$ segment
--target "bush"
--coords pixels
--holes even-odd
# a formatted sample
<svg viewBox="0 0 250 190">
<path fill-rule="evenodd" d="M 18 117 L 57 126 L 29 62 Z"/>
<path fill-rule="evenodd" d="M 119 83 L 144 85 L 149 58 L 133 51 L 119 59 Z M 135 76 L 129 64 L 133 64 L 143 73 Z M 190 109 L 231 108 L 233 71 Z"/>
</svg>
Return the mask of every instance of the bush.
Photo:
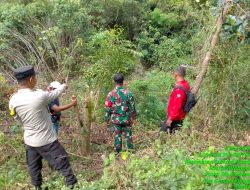
<svg viewBox="0 0 250 190">
<path fill-rule="evenodd" d="M 178 66 L 184 63 L 184 64 L 191 63 L 191 57 L 192 53 L 191 48 L 189 41 L 187 41 L 184 43 L 180 40 L 177 38 L 172 38 L 174 39 L 168 38 L 164 38 L 164 39 L 156 49 L 153 55 L 154 60 L 156 60 L 157 65 L 159 65 L 161 69 L 167 71 L 172 70 Z"/>
<path fill-rule="evenodd" d="M 25 6 L 23 5 L 19 5 L 5 4 L 0 6 L 0 22 L 5 23 L 5 25 L 11 28 L 12 27 L 17 27 L 24 24 L 27 17 L 27 13 L 25 11 Z"/>
<path fill-rule="evenodd" d="M 21 165 L 17 165 L 17 160 L 13 159 L 9 159 L 5 164 L 1 166 L 0 179 L 0 188 L 6 189 L 10 189 L 17 186 L 19 182 L 23 182 L 26 181 L 26 183 L 24 186 L 28 187 L 27 183 L 29 178 L 28 175 L 28 173 L 23 171 L 23 169 L 19 166 Z"/>
<path fill-rule="evenodd" d="M 181 17 L 177 14 L 173 12 L 167 13 L 162 12 L 159 8 L 155 8 L 150 14 L 150 17 L 152 25 L 157 27 L 160 28 L 162 34 L 166 34 L 170 32 L 172 30 L 176 30 L 180 29 L 181 26 L 183 21 Z"/>
<path fill-rule="evenodd" d="M 105 98 L 108 92 L 112 90 L 114 87 L 113 77 L 115 73 L 121 73 L 127 77 L 131 74 L 135 66 L 136 62 L 137 53 L 134 49 L 135 49 L 131 42 L 127 41 L 122 38 L 122 30 L 118 29 L 117 30 L 113 29 L 114 30 L 108 30 L 101 32 L 95 34 L 92 39 L 88 44 L 88 51 L 87 55 L 89 63 L 83 67 L 83 77 L 80 79 L 91 88 L 90 89 L 99 94 L 99 104 L 98 108 L 99 115 L 103 115 L 103 107 Z"/>
<path fill-rule="evenodd" d="M 193 114 L 192 114 L 194 122 L 203 122 L 204 118 L 209 118 L 210 123 L 213 129 L 234 129 L 247 128 L 250 124 L 249 116 L 250 114 L 250 104 L 248 96 L 250 88 L 248 80 L 247 80 L 250 70 L 249 63 L 249 56 L 247 56 L 249 51 L 249 46 L 245 44 L 237 44 L 237 42 L 228 44 L 225 42 L 218 46 L 215 52 L 207 78 L 204 82 L 204 86 L 201 90 L 201 99 L 194 110 Z M 201 115 L 201 110 L 202 110 L 207 110 Z M 235 50 L 237 49 L 237 55 L 236 57 Z"/>
<path fill-rule="evenodd" d="M 57 0 L 52 3 L 51 2 L 52 8 L 51 15 L 51 18 L 56 26 L 60 28 L 65 35 L 70 35 L 67 37 L 75 39 L 78 35 L 81 35 L 81 37 L 89 35 L 92 29 L 90 23 L 90 17 L 87 13 L 86 9 L 85 8 L 81 3 L 76 1 L 70 2 L 67 0 Z"/>
<path fill-rule="evenodd" d="M 166 112 L 167 100 L 169 96 L 170 91 L 174 83 L 171 76 L 167 73 L 161 71 L 155 70 L 151 72 L 147 72 L 145 78 L 141 79 L 134 80 L 130 85 L 130 89 L 134 95 L 136 100 L 136 105 L 138 116 L 138 121 L 145 125 L 149 126 L 154 125 L 158 125 L 162 119 L 166 118 Z"/>
<path fill-rule="evenodd" d="M 209 165 L 203 164 L 188 164 L 186 160 L 200 160 L 204 158 L 201 153 L 210 153 L 217 152 L 213 146 L 209 146 L 204 138 L 198 135 L 190 136 L 186 130 L 170 138 L 163 133 L 157 140 L 147 143 L 151 144 L 146 149 L 138 151 L 137 154 L 130 154 L 126 160 L 116 160 L 114 155 L 112 154 L 104 161 L 108 164 L 104 170 L 104 174 L 100 181 L 100 182 L 104 181 L 106 185 L 111 184 L 106 188 L 117 189 L 159 189 L 198 190 L 211 190 L 217 189 L 217 190 L 230 188 L 234 187 L 230 184 L 207 184 L 204 180 L 204 174 L 209 171 Z M 228 157 L 227 160 L 232 160 L 234 157 Z M 230 176 L 225 178 L 230 180 Z M 213 158 L 208 157 L 208 160 Z M 219 147 L 217 151 L 221 150 Z"/>
<path fill-rule="evenodd" d="M 160 28 L 156 27 L 157 26 L 150 25 L 147 30 L 144 30 L 137 39 L 138 43 L 138 48 L 142 55 L 141 58 L 142 64 L 146 67 L 156 66 L 160 66 L 161 69 L 166 70 L 171 69 L 182 63 L 191 63 L 192 47 L 190 41 L 185 35 L 167 37 L 162 33 Z"/>
<path fill-rule="evenodd" d="M 108 30 L 95 34 L 92 38 L 88 45 L 89 53 L 88 57 L 91 64 L 87 65 L 84 69 L 86 69 L 84 72 L 85 77 L 90 84 L 100 84 L 101 88 L 106 90 L 113 87 L 113 75 L 116 73 L 121 73 L 125 75 L 129 75 L 132 72 L 136 62 L 136 57 L 137 53 L 133 50 L 134 46 L 128 41 L 123 39 L 121 33 L 122 35 L 122 30 L 118 29 L 117 30 L 113 29 L 114 30 Z"/>
<path fill-rule="evenodd" d="M 0 75 L 0 100 L 1 98 L 0 107 L 0 111 L 6 111 L 7 113 L 8 109 L 8 105 L 9 99 L 13 92 L 13 87 L 10 87 L 6 80 L 5 80 L 1 74 Z"/>
<path fill-rule="evenodd" d="M 90 15 L 92 15 L 92 20 L 97 27 L 100 28 L 110 28 L 121 27 L 125 29 L 124 34 L 126 37 L 126 39 L 133 41 L 135 36 L 136 37 L 143 27 L 143 24 L 145 12 L 143 5 L 143 3 L 137 1 L 117 0 L 109 0 L 103 1 L 95 0 L 93 1 L 92 2 L 92 6 L 90 9 Z"/>
</svg>

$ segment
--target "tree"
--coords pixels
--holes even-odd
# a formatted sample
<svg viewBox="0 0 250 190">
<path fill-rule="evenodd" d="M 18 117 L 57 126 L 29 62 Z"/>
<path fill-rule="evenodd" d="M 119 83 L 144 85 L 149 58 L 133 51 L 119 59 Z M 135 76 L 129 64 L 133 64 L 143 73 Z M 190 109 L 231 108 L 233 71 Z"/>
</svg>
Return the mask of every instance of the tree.
<svg viewBox="0 0 250 190">
<path fill-rule="evenodd" d="M 210 47 L 205 56 L 201 64 L 201 69 L 195 81 L 194 85 L 192 89 L 192 91 L 195 95 L 197 93 L 203 81 L 209 65 L 212 55 L 212 53 L 218 41 L 220 33 L 222 29 L 222 28 L 230 7 L 232 7 L 233 3 L 237 3 L 239 1 L 225 0 L 223 4 L 223 8 L 216 22 L 216 30 L 214 34 L 212 35 L 211 40 Z"/>
</svg>

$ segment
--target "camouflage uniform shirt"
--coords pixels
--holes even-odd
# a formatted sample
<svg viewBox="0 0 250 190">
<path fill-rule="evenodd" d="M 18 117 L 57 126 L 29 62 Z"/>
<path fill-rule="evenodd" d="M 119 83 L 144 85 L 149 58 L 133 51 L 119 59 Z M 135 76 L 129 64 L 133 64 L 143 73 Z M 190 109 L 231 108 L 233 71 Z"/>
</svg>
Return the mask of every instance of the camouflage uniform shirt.
<svg viewBox="0 0 250 190">
<path fill-rule="evenodd" d="M 129 125 L 131 120 L 131 119 L 135 119 L 136 114 L 135 103 L 134 98 L 132 94 L 129 90 L 124 88 L 123 86 L 118 86 L 120 87 L 117 87 L 108 94 L 106 98 L 105 105 L 105 116 L 104 118 L 106 122 L 110 120 L 111 118 L 112 123 L 115 124 L 119 125 L 121 124 L 125 124 Z"/>
</svg>

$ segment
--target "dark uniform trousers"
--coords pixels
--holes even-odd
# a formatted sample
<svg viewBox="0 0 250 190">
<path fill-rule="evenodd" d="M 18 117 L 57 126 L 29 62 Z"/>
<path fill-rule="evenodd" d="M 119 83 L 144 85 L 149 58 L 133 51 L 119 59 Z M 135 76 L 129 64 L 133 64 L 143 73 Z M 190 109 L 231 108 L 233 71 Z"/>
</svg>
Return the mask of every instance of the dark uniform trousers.
<svg viewBox="0 0 250 190">
<path fill-rule="evenodd" d="M 50 165 L 56 170 L 60 172 L 65 178 L 65 184 L 69 186 L 73 185 L 78 182 L 71 168 L 68 156 L 65 150 L 61 144 L 57 140 L 52 143 L 41 147 L 33 147 L 26 145 L 26 158 L 30 176 L 31 176 L 31 180 L 33 185 L 36 186 L 40 186 L 42 183 L 42 176 L 41 172 L 42 168 L 42 160 L 43 158 L 48 161 L 49 165 Z"/>
<path fill-rule="evenodd" d="M 183 123 L 183 120 L 177 121 L 172 121 L 171 126 L 169 127 L 166 126 L 166 123 L 167 119 L 163 121 L 161 125 L 160 132 L 169 132 L 170 134 L 174 134 L 176 130 L 178 130 L 182 127 Z"/>
</svg>

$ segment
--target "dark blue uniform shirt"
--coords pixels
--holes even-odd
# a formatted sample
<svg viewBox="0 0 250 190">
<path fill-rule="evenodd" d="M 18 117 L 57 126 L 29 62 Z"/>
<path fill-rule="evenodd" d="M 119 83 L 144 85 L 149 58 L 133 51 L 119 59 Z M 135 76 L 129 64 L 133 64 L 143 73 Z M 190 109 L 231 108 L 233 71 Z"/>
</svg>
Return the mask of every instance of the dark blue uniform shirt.
<svg viewBox="0 0 250 190">
<path fill-rule="evenodd" d="M 53 106 L 55 105 L 59 106 L 59 99 L 57 99 L 53 100 L 48 106 L 49 106 L 49 109 L 51 116 L 52 123 L 58 123 L 60 121 L 61 113 L 62 112 L 56 112 L 53 110 L 52 109 Z"/>
</svg>

